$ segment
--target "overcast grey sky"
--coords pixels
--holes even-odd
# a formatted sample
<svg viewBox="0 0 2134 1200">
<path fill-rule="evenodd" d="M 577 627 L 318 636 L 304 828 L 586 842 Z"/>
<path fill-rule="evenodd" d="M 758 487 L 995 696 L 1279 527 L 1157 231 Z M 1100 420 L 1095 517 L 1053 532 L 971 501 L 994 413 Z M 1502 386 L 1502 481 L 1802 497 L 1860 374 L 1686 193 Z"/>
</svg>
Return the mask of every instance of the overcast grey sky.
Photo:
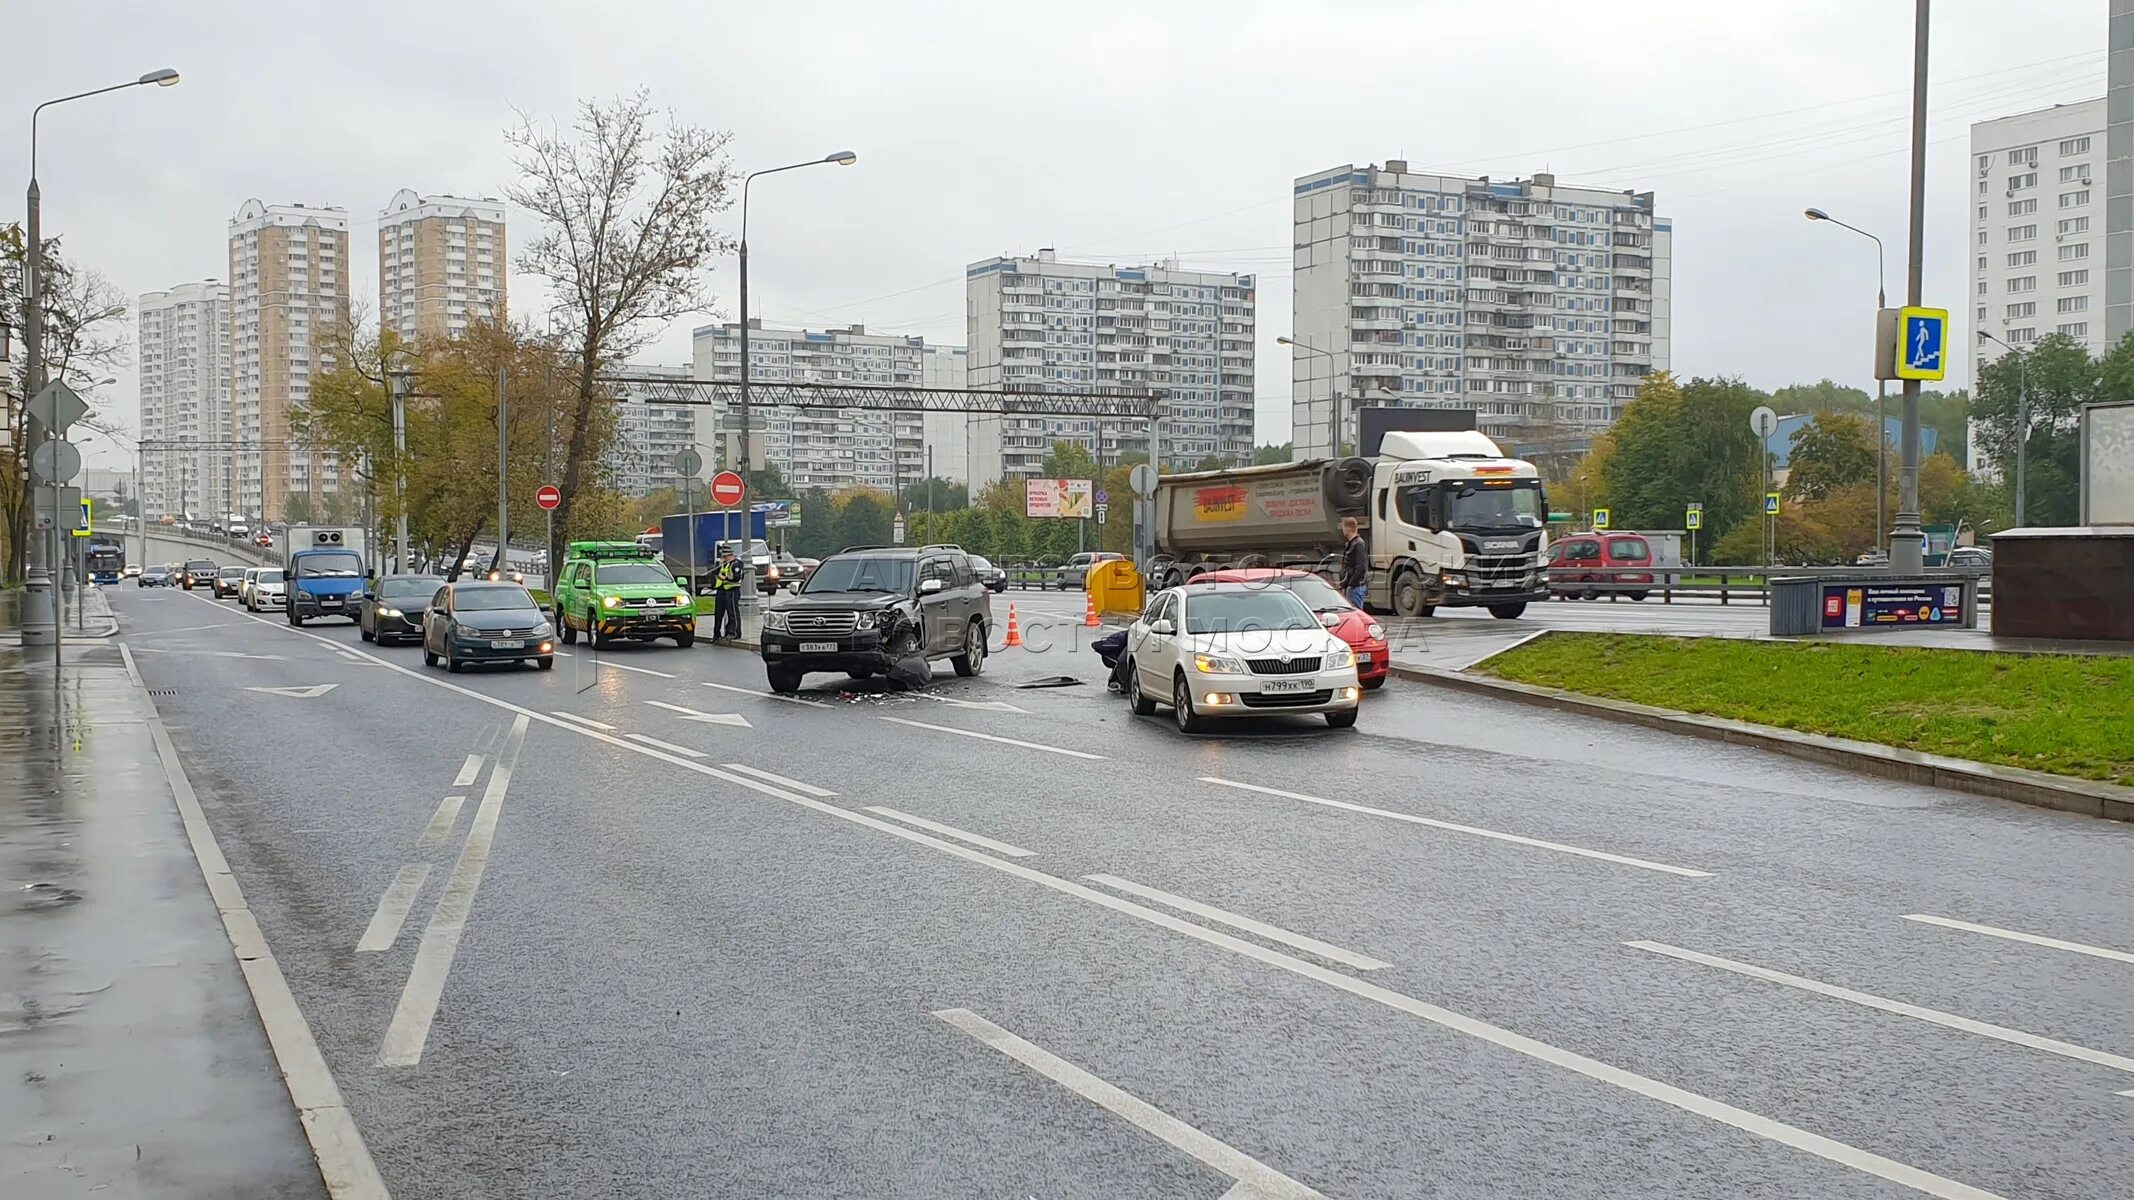
<svg viewBox="0 0 2134 1200">
<path fill-rule="evenodd" d="M 512 174 L 499 134 L 518 108 L 567 120 L 575 100 L 645 87 L 687 121 L 730 130 L 743 169 L 854 148 L 860 164 L 764 180 L 752 204 L 753 301 L 771 322 L 866 326 L 963 343 L 963 265 L 993 254 L 1057 246 L 1063 256 L 1126 263 L 1162 256 L 1259 274 L 1259 438 L 1288 440 L 1287 330 L 1291 180 L 1329 166 L 1405 157 L 1415 166 L 1512 177 L 1552 169 L 1563 182 L 1651 190 L 1675 225 L 1674 366 L 1679 374 L 1737 374 L 1764 388 L 1828 376 L 1867 387 L 1874 279 L 1870 244 L 1799 216 L 1811 204 L 1886 238 L 1892 299 L 1902 296 L 1911 0 L 1526 0 L 1397 0 L 1336 3 L 1177 0 L 1133 6 L 983 3 L 478 0 L 323 4 L 69 1 L 0 8 L 0 43 L 15 49 L 1 78 L 0 173 L 12 182 L 0 219 L 20 219 L 30 110 L 38 101 L 174 65 L 185 75 L 179 88 L 130 90 L 47 111 L 41 149 L 45 227 L 132 294 L 226 273 L 226 220 L 246 198 L 344 206 L 351 218 L 354 293 L 375 308 L 375 215 L 397 189 L 497 196 Z M 2102 94 L 2106 0 L 1942 0 L 1936 5 L 1925 301 L 1966 314 L 1966 144 L 1971 121 Z M 645 360 L 686 364 L 691 320 L 665 331 Z M 511 306 L 522 316 L 547 308 L 535 281 L 514 276 Z M 136 398 L 130 370 L 103 402 L 130 422 Z M 721 316 L 732 316 L 732 262 L 712 273 Z"/>
</svg>

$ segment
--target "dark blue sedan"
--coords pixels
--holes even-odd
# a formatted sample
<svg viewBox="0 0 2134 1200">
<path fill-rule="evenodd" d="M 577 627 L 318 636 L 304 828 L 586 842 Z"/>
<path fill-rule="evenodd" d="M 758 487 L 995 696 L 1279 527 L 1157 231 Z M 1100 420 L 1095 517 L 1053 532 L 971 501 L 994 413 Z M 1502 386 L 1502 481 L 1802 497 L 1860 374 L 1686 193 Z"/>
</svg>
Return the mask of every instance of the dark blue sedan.
<svg viewBox="0 0 2134 1200">
<path fill-rule="evenodd" d="M 435 593 L 423 618 L 422 633 L 425 665 L 436 666 L 441 660 L 449 672 L 474 663 L 534 661 L 543 670 L 553 668 L 554 629 L 524 586 L 510 582 L 479 580 L 442 585 Z"/>
</svg>

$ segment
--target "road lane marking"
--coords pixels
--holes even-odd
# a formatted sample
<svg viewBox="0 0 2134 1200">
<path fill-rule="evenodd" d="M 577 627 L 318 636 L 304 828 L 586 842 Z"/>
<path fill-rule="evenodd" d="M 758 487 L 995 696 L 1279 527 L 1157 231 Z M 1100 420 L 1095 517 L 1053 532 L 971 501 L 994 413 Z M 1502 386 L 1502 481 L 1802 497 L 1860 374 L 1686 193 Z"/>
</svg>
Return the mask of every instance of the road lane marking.
<svg viewBox="0 0 2134 1200">
<path fill-rule="evenodd" d="M 1322 1194 L 1056 1055 L 1004 1029 L 967 1009 L 954 1008 L 935 1011 L 931 1015 L 1197 1160 L 1233 1179 L 1237 1186 L 1227 1193 L 1271 1200 L 1326 1200 Z"/>
<path fill-rule="evenodd" d="M 613 731 L 616 727 L 610 724 L 558 710 L 551 710 L 551 715 L 567 721 L 573 722 L 604 731 Z"/>
<path fill-rule="evenodd" d="M 743 764 L 735 763 L 721 764 L 727 770 L 738 771 L 804 794 L 825 798 L 836 797 L 838 793 Z"/>
<path fill-rule="evenodd" d="M 1712 872 L 1681 867 L 1493 830 L 1252 784 L 1215 777 L 1200 777 L 1201 782 L 1259 793 L 1497 840 L 1685 877 L 1703 878 L 1712 877 Z"/>
<path fill-rule="evenodd" d="M 239 627 L 238 622 L 219 622 L 186 627 L 133 632 L 130 636 L 134 638 L 165 636 L 216 629 L 235 628 Z M 151 647 L 135 647 L 135 653 L 148 652 L 168 653 L 172 651 Z"/>
<path fill-rule="evenodd" d="M 990 741 L 1026 749 L 1048 752 L 1086 760 L 1104 760 L 1106 756 L 1015 739 L 889 716 L 882 716 L 878 719 L 914 727 Z"/>
<path fill-rule="evenodd" d="M 1902 918 L 1906 920 L 1992 936 L 2130 964 L 2134 964 L 2134 953 L 2093 946 L 2012 930 L 1924 914 L 1909 914 Z"/>
<path fill-rule="evenodd" d="M 136 653 L 170 654 L 188 656 L 217 657 L 237 659 L 267 661 L 287 661 L 287 656 L 243 652 L 202 650 L 178 648 L 138 647 Z"/>
<path fill-rule="evenodd" d="M 489 781 L 459 857 L 425 929 L 411 973 L 382 1044 L 378 1060 L 380 1067 L 412 1066 L 418 1063 L 490 854 L 501 809 L 529 724 L 528 716 L 522 713 L 514 722 L 490 772 Z"/>
<path fill-rule="evenodd" d="M 388 1200 L 389 1193 L 289 985 L 226 860 L 135 661 L 131 647 L 121 641 L 118 650 L 147 715 L 147 727 L 207 890 L 218 910 L 235 959 L 249 991 L 326 1188 L 333 1200 Z"/>
<path fill-rule="evenodd" d="M 483 754 L 469 754 L 452 782 L 453 787 L 464 787 L 472 785 L 478 777 L 484 758 Z"/>
<path fill-rule="evenodd" d="M 1386 968 L 1392 964 L 1197 901 L 1107 874 L 1091 874 L 1081 878 L 1110 888 L 1198 915 L 1203 918 L 1244 930 L 1266 939 L 1284 944 L 1318 957 L 1345 964 L 1360 970 L 1376 970 Z"/>
<path fill-rule="evenodd" d="M 600 659 L 599 662 L 606 667 L 650 675 L 668 679 L 675 679 L 675 675 L 655 670 L 618 663 L 605 659 Z"/>
<path fill-rule="evenodd" d="M 646 700 L 646 704 L 679 714 L 683 720 L 748 728 L 754 728 L 745 717 L 736 713 L 708 713 L 682 706 L 654 700 Z"/>
<path fill-rule="evenodd" d="M 824 702 L 811 700 L 802 697 L 782 694 L 770 691 L 712 682 L 700 682 L 701 686 L 765 698 L 787 703 L 818 707 L 825 707 Z"/>
<path fill-rule="evenodd" d="M 419 840 L 418 845 L 424 847 L 432 847 L 443 844 L 448 838 L 456 823 L 456 819 L 464 801 L 464 796 L 455 794 L 443 797 L 432 819 Z"/>
<path fill-rule="evenodd" d="M 1771 982 L 2002 1041 L 2134 1074 L 2134 1058 L 2103 1052 L 2014 1029 L 1864 993 L 1839 986 L 1652 941 L 1628 941 L 1626 946 Z"/>
<path fill-rule="evenodd" d="M 989 849 L 1012 858 L 1031 857 L 1034 852 L 1000 841 L 883 806 L 866 806 L 866 810 L 924 829 Z"/>
<path fill-rule="evenodd" d="M 919 691 L 910 694 L 920 698 L 962 708 L 1013 713 L 1027 715 L 1029 710 L 1024 709 L 1005 701 L 973 701 Z"/>
<path fill-rule="evenodd" d="M 430 870 L 429 863 L 404 865 L 382 895 L 377 908 L 356 948 L 358 953 L 385 951 L 393 945 Z"/>
<path fill-rule="evenodd" d="M 667 742 L 639 733 L 628 733 L 623 735 L 631 739 L 669 752 L 683 755 L 692 758 L 703 758 L 709 756 L 704 752 Z"/>
<path fill-rule="evenodd" d="M 1341 972 L 1047 873 L 866 814 L 557 719 L 443 678 L 379 659 L 379 664 L 408 678 L 653 759 L 889 835 L 1110 910 L 1502 1048 L 1835 1163 L 1946 1200 L 2005 1200 L 1992 1193 L 1613 1065 L 1405 995 Z M 288 627 L 287 633 L 325 641 L 324 636 Z M 280 631 L 286 624 L 251 618 Z"/>
</svg>

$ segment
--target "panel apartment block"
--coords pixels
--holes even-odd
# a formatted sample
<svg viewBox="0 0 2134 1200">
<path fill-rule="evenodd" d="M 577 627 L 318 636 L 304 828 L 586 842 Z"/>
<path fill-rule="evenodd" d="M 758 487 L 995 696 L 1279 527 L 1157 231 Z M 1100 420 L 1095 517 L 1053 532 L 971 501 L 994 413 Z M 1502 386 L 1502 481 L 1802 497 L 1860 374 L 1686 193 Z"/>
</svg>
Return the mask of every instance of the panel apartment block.
<svg viewBox="0 0 2134 1200">
<path fill-rule="evenodd" d="M 296 205 L 272 206 L 249 199 L 229 222 L 231 389 L 230 439 L 236 464 L 237 511 L 282 520 L 290 495 L 303 494 L 316 505 L 341 490 L 342 473 L 335 455 L 311 452 L 292 440 L 290 406 L 308 401 L 311 380 L 334 365 L 328 349 L 336 329 L 347 321 L 349 308 L 348 227 L 345 209 Z"/>
<path fill-rule="evenodd" d="M 404 338 L 460 336 L 474 322 L 502 322 L 507 310 L 508 266 L 504 204 L 494 199 L 469 199 L 443 195 L 424 196 L 403 188 L 378 216 L 379 316 L 381 327 L 396 330 Z"/>
<path fill-rule="evenodd" d="M 234 485 L 234 462 L 230 446 L 231 378 L 230 296 L 228 286 L 215 279 L 142 294 L 138 303 L 139 388 L 143 511 L 147 516 L 199 514 L 219 519 L 229 514 Z"/>
</svg>

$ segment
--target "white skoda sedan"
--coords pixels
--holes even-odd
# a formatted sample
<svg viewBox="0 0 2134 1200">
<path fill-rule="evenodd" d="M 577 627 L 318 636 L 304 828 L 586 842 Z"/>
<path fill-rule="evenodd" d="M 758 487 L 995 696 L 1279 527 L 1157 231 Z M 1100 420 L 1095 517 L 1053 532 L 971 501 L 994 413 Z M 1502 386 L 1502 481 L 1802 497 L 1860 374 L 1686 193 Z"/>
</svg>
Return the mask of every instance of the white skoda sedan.
<svg viewBox="0 0 2134 1200">
<path fill-rule="evenodd" d="M 1199 583 L 1170 588 L 1154 596 L 1127 634 L 1123 670 L 1128 701 L 1135 715 L 1151 715 L 1159 704 L 1170 704 L 1181 731 L 1198 732 L 1210 718 L 1322 714 L 1334 729 L 1354 726 L 1362 693 L 1350 646 L 1328 631 L 1291 590 L 1254 583 Z"/>
</svg>

